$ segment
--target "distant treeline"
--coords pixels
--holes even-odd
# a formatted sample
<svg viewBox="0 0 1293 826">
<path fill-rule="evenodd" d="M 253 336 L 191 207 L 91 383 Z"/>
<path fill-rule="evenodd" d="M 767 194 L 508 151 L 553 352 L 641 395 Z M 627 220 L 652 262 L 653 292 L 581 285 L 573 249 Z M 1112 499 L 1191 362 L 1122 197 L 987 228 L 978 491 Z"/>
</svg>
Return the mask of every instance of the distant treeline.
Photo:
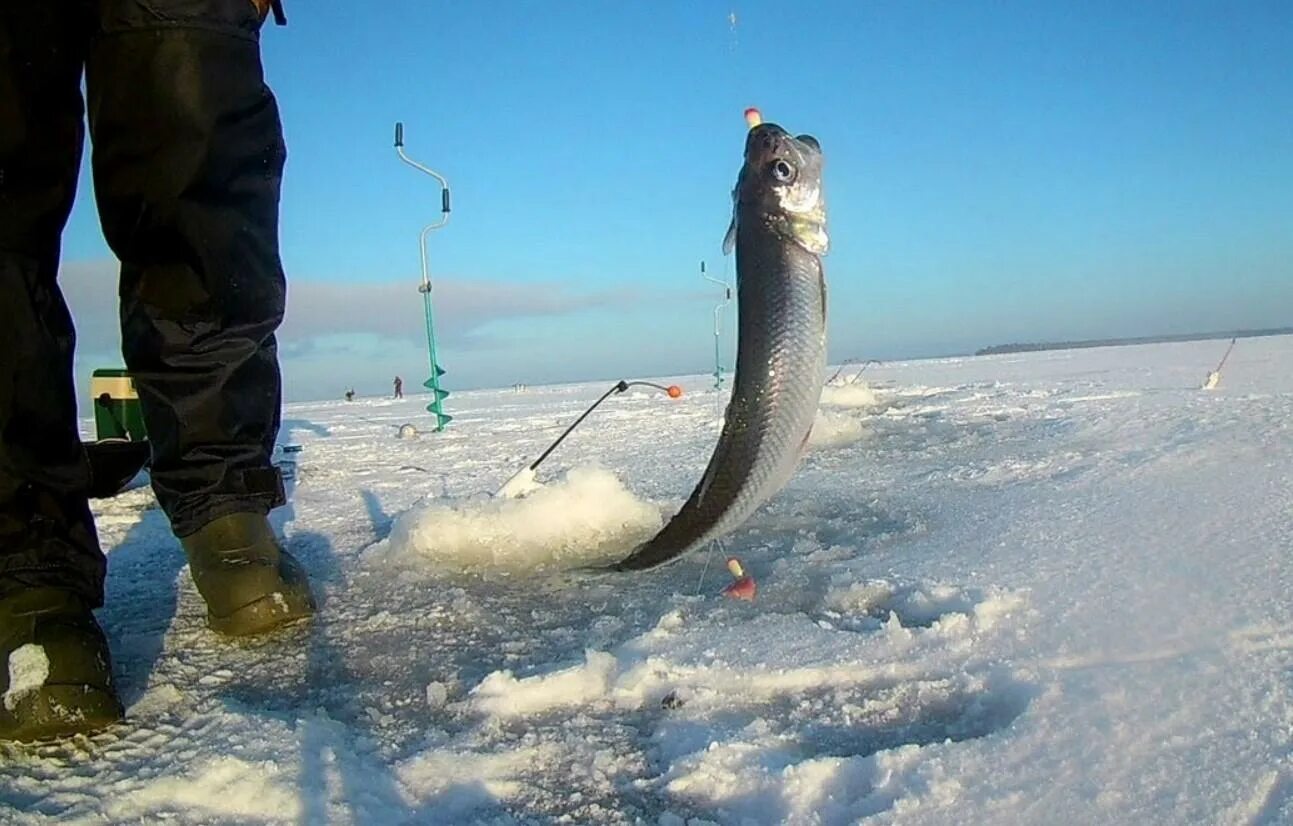
<svg viewBox="0 0 1293 826">
<path fill-rule="evenodd" d="M 986 355 L 1051 350 L 1056 350 L 1172 342 L 1285 335 L 1293 334 L 1293 327 L 1197 333 L 1061 342 L 1035 343 L 1014 343 L 990 346 L 976 351 L 975 355 Z"/>
</svg>

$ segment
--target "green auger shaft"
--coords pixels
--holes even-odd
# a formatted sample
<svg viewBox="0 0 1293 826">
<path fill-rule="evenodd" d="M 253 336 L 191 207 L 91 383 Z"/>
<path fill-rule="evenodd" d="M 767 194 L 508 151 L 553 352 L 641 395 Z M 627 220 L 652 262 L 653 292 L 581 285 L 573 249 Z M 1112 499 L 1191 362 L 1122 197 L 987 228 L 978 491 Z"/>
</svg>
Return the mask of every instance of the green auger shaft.
<svg viewBox="0 0 1293 826">
<path fill-rule="evenodd" d="M 426 329 L 431 376 L 423 385 L 432 392 L 432 400 L 426 409 L 434 415 L 436 420 L 435 432 L 441 432 L 453 418 L 443 412 L 443 401 L 450 393 L 440 387 L 440 377 L 446 372 L 439 364 L 437 358 L 431 297 L 430 289 L 423 290 Z"/>
</svg>

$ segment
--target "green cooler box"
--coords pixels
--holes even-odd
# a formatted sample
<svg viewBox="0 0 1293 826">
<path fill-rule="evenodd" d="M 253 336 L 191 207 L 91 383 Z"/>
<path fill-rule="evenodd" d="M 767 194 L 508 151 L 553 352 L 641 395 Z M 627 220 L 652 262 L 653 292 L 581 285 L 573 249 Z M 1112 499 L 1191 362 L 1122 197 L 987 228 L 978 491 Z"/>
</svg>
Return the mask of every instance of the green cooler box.
<svg viewBox="0 0 1293 826">
<path fill-rule="evenodd" d="M 128 439 L 132 441 L 142 441 L 147 438 L 138 397 L 134 384 L 127 371 L 119 368 L 104 368 L 93 371 L 91 382 L 91 393 L 97 439 Z"/>
</svg>

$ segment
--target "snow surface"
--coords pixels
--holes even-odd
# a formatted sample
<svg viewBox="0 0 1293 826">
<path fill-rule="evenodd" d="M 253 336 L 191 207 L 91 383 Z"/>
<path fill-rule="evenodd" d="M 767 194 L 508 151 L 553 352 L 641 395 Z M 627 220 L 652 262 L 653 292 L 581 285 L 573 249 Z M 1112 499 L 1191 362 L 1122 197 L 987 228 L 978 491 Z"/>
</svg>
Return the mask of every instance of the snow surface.
<svg viewBox="0 0 1293 826">
<path fill-rule="evenodd" d="M 888 363 L 867 367 L 866 399 L 829 408 L 798 473 L 785 490 L 719 547 L 650 573 L 617 574 L 586 570 L 657 526 L 691 491 L 716 440 L 720 400 L 703 376 L 672 380 L 689 389 L 681 401 L 637 391 L 610 400 L 541 467 L 542 491 L 502 503 L 488 497 L 610 383 L 452 394 L 447 431 L 399 439 L 399 425 L 427 426 L 421 398 L 290 405 L 284 415 L 291 502 L 273 517 L 316 581 L 322 609 L 315 621 L 255 642 L 227 643 L 203 627 L 204 609 L 147 487 L 95 505 L 109 564 L 105 622 L 130 723 L 61 745 L 0 747 L 0 823 L 721 823 L 1293 823 L 1293 336 L 1239 341 L 1216 390 L 1199 389 L 1225 342 L 1200 342 Z M 737 555 L 760 585 L 754 603 L 721 598 L 727 555 Z"/>
</svg>

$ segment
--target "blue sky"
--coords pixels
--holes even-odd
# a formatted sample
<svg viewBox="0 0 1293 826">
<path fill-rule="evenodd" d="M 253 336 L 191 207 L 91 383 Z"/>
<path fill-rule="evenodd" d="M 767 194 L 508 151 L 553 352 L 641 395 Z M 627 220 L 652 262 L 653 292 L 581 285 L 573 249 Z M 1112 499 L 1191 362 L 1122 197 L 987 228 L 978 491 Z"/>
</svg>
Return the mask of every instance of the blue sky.
<svg viewBox="0 0 1293 826">
<path fill-rule="evenodd" d="M 791 130 L 816 134 L 824 147 L 832 249 L 827 259 L 832 358 L 897 358 L 963 352 L 1005 341 L 1102 337 L 1293 324 L 1293 12 L 1286 2 L 997 3 L 729 2 L 448 3 L 405 0 L 358 4 L 287 1 L 288 28 L 267 27 L 262 41 L 268 79 L 280 102 L 289 149 L 280 234 L 291 287 L 282 354 L 289 398 L 335 397 L 350 384 L 363 393 L 384 392 L 397 371 L 413 386 L 427 376 L 418 297 L 418 231 L 439 213 L 437 186 L 399 162 L 392 147 L 393 123 L 405 122 L 407 151 L 448 177 L 455 213 L 429 244 L 442 352 L 449 388 L 710 370 L 712 289 L 697 277 L 701 258 L 715 275 L 732 272 L 719 250 L 744 137 L 743 108 L 752 104 Z M 113 361 L 110 322 L 88 317 L 111 308 L 112 260 L 98 229 L 87 178 L 65 238 L 69 299 L 78 318 L 104 335 L 82 336 L 81 371 Z"/>
</svg>

